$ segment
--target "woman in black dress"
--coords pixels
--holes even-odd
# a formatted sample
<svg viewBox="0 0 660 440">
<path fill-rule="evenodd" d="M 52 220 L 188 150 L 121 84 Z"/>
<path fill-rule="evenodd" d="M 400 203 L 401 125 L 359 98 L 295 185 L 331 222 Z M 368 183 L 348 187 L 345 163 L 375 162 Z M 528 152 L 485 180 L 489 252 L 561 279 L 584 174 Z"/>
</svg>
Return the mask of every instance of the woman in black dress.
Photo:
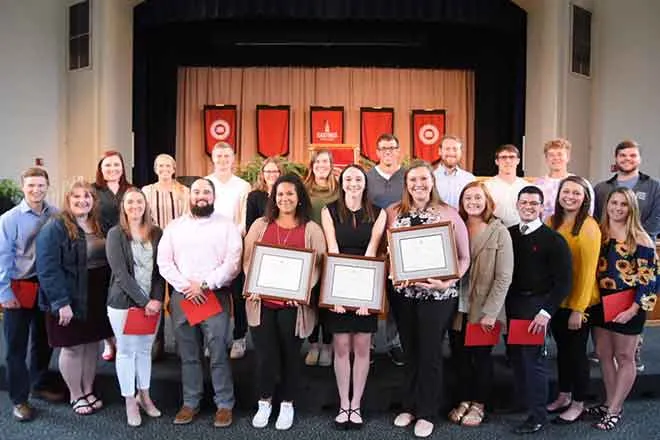
<svg viewBox="0 0 660 440">
<path fill-rule="evenodd" d="M 340 399 L 340 410 L 335 420 L 335 425 L 342 430 L 349 427 L 360 428 L 363 422 L 360 411 L 360 405 L 370 365 L 371 335 L 377 331 L 377 315 L 369 313 L 368 308 L 359 308 L 353 313 L 340 306 L 335 306 L 327 316 L 327 328 L 333 335 L 334 367 Z M 356 255 L 375 256 L 386 225 L 386 215 L 384 211 L 372 205 L 367 199 L 367 180 L 365 171 L 358 165 L 350 165 L 343 170 L 339 178 L 339 196 L 337 200 L 324 207 L 321 214 L 321 221 L 328 245 L 328 252 Z M 353 396 L 348 399 L 352 372 L 353 384 Z M 351 346 L 354 354 L 354 360 L 352 368 L 350 362 Z"/>
</svg>

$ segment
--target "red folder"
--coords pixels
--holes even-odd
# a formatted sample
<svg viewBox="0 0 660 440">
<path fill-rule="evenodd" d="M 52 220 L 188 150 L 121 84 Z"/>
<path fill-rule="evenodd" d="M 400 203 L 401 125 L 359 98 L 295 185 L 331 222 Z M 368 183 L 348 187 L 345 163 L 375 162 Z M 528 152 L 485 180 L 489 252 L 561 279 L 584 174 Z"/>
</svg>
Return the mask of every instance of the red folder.
<svg viewBox="0 0 660 440">
<path fill-rule="evenodd" d="M 508 335 L 508 339 L 507 343 L 511 345 L 543 345 L 545 340 L 545 333 L 533 334 L 529 332 L 529 327 L 532 321 L 532 320 L 511 319 L 509 323 Z"/>
<path fill-rule="evenodd" d="M 33 281 L 19 280 L 11 280 L 11 288 L 16 298 L 20 304 L 21 308 L 30 309 L 34 308 L 36 303 L 38 288 L 38 283 Z"/>
<path fill-rule="evenodd" d="M 498 344 L 501 330 L 501 322 L 496 321 L 494 328 L 489 331 L 484 330 L 480 324 L 467 323 L 465 334 L 465 346 L 493 346 Z"/>
<path fill-rule="evenodd" d="M 603 296 L 602 299 L 604 315 L 604 322 L 612 322 L 617 315 L 631 307 L 635 298 L 635 289 L 629 289 L 627 290 L 608 295 Z"/>
<path fill-rule="evenodd" d="M 181 308 L 185 315 L 190 325 L 194 326 L 203 321 L 222 312 L 223 309 L 214 292 L 209 292 L 205 303 L 198 305 L 188 300 L 184 299 L 181 303 Z"/>
<path fill-rule="evenodd" d="M 124 328 L 124 335 L 151 335 L 155 333 L 160 319 L 160 314 L 147 316 L 143 308 L 132 307 L 134 308 L 129 308 Z"/>
</svg>

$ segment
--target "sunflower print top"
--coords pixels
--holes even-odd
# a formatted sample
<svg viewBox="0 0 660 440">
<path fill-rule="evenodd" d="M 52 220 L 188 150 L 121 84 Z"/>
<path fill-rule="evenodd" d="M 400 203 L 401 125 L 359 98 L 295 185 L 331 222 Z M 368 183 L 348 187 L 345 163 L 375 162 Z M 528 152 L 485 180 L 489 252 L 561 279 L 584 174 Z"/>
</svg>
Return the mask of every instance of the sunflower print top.
<svg viewBox="0 0 660 440">
<path fill-rule="evenodd" d="M 598 284 L 602 295 L 632 288 L 636 289 L 635 301 L 639 304 L 642 309 L 648 312 L 654 309 L 657 298 L 658 282 L 660 275 L 657 256 L 654 248 L 638 245 L 635 251 L 631 254 L 624 243 L 612 239 L 602 244 L 597 271 Z"/>
</svg>

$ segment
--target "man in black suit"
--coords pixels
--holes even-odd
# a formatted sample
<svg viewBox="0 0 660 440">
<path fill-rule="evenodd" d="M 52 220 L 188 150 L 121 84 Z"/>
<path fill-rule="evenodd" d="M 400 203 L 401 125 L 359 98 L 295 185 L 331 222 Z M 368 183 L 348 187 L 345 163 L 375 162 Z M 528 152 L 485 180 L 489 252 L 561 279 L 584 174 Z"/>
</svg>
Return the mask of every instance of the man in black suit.
<svg viewBox="0 0 660 440">
<path fill-rule="evenodd" d="M 520 224 L 510 227 L 514 253 L 514 263 L 513 280 L 508 292 L 505 305 L 508 319 L 532 320 L 528 330 L 533 334 L 544 333 L 553 314 L 570 291 L 572 275 L 571 255 L 567 244 L 563 237 L 542 223 L 540 217 L 543 211 L 544 194 L 537 186 L 526 186 L 518 193 L 517 208 L 521 220 Z M 525 345 L 510 345 L 509 350 L 518 394 L 524 398 L 528 411 L 528 418 L 513 431 L 518 434 L 534 433 L 543 428 L 547 421 L 548 380 L 543 346 Z"/>
</svg>

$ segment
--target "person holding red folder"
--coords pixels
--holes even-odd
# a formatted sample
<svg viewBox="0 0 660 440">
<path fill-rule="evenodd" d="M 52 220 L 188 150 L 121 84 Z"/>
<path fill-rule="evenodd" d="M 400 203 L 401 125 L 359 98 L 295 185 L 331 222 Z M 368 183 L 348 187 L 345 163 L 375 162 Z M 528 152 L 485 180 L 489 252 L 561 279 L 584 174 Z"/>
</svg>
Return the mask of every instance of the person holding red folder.
<svg viewBox="0 0 660 440">
<path fill-rule="evenodd" d="M 572 256 L 572 288 L 568 297 L 563 301 L 551 322 L 551 329 L 557 345 L 557 363 L 559 396 L 546 407 L 549 413 L 562 413 L 552 422 L 561 425 L 573 423 L 581 418 L 587 393 L 590 367 L 586 352 L 589 333 L 588 318 L 591 314 L 589 308 L 597 303 L 598 294 L 594 275 L 597 264 L 601 238 L 600 230 L 596 221 L 588 214 L 592 204 L 590 188 L 586 180 L 578 176 L 570 175 L 560 182 L 556 198 L 554 213 L 545 221 L 551 228 L 561 234 L 567 242 Z"/>
<path fill-rule="evenodd" d="M 449 418 L 452 422 L 466 426 L 477 426 L 483 421 L 493 378 L 493 360 L 491 356 L 493 345 L 497 343 L 497 337 L 492 345 L 467 346 L 466 336 L 471 336 L 472 329 L 476 332 L 475 339 L 497 333 L 496 327 L 500 328 L 505 321 L 504 305 L 507 292 L 512 280 L 513 264 L 513 251 L 511 237 L 506 227 L 494 214 L 494 202 L 484 184 L 480 182 L 471 182 L 466 185 L 459 195 L 459 214 L 466 223 L 470 242 L 470 269 L 468 275 L 463 279 L 459 295 L 459 306 L 450 335 L 450 340 L 458 381 L 458 406 L 450 412 Z"/>
<path fill-rule="evenodd" d="M 32 387 L 32 396 L 56 401 L 64 398 L 63 393 L 55 391 L 52 385 L 47 383 L 48 369 L 52 351 L 48 344 L 43 312 L 37 307 L 37 298 L 38 284 L 36 266 L 35 239 L 40 229 L 57 210 L 45 201 L 49 185 L 49 178 L 47 172 L 40 168 L 29 168 L 21 174 L 21 182 L 24 198 L 19 204 L 5 213 L 0 218 L 0 304 L 4 310 L 3 325 L 7 354 L 6 374 L 9 397 L 13 405 L 13 416 L 20 421 L 27 421 L 33 419 L 34 411 L 28 400 Z M 30 354 L 29 369 L 27 363 L 28 349 Z"/>
<path fill-rule="evenodd" d="M 214 209 L 215 189 L 213 182 L 206 178 L 199 178 L 191 186 L 190 211 L 170 223 L 164 232 L 158 247 L 157 263 L 161 274 L 174 288 L 171 297 L 171 313 L 175 337 L 181 361 L 183 396 L 183 404 L 173 420 L 175 424 L 190 424 L 198 413 L 204 390 L 202 354 L 204 340 L 210 356 L 210 370 L 215 402 L 217 408 L 213 425 L 222 428 L 230 426 L 233 420 L 234 392 L 227 344 L 230 327 L 230 295 L 229 286 L 239 271 L 242 249 L 241 234 L 238 226 Z M 214 295 L 220 305 L 219 312 L 194 325 L 190 323 L 184 311 L 184 304 L 199 306 L 206 303 L 209 295 Z"/>
<path fill-rule="evenodd" d="M 572 260 L 570 251 L 565 239 L 561 235 L 542 223 L 540 219 L 543 209 L 544 195 L 540 188 L 531 185 L 525 187 L 519 192 L 516 206 L 521 223 L 509 228 L 512 240 L 514 255 L 513 279 L 506 298 L 505 307 L 507 319 L 514 320 L 530 320 L 527 331 L 533 335 L 545 334 L 550 320 L 571 290 L 572 270 Z M 515 379 L 516 394 L 524 399 L 528 412 L 528 418 L 513 430 L 517 434 L 529 434 L 537 432 L 543 428 L 547 421 L 548 379 L 543 345 L 527 345 L 517 344 L 508 346 Z M 512 328 L 509 337 L 514 337 Z"/>
<path fill-rule="evenodd" d="M 646 320 L 646 312 L 652 311 L 655 305 L 658 286 L 658 257 L 655 251 L 655 244 L 641 225 L 639 208 L 635 194 L 629 189 L 621 187 L 612 191 L 607 198 L 601 222 L 602 244 L 598 263 L 597 276 L 601 302 L 598 309 L 609 306 L 617 308 L 609 312 L 615 317 L 609 323 L 601 317 L 594 330 L 596 349 L 600 363 L 606 394 L 605 403 L 587 409 L 588 414 L 600 419 L 593 427 L 603 430 L 613 430 L 621 420 L 623 403 L 633 386 L 637 372 L 635 364 L 635 351 Z M 596 318 L 604 313 L 600 311 L 596 313 Z M 628 302 L 618 300 L 628 297 Z M 627 295 L 633 289 L 634 295 Z M 609 304 L 609 298 L 616 298 Z"/>
<path fill-rule="evenodd" d="M 106 251 L 108 262 L 112 271 L 107 304 L 107 313 L 116 338 L 116 371 L 122 395 L 125 399 L 128 426 L 141 426 L 140 407 L 151 417 L 160 417 L 161 413 L 155 406 L 149 394 L 152 360 L 151 356 L 152 348 L 156 335 L 156 328 L 146 334 L 126 334 L 130 333 L 142 333 L 138 328 L 145 323 L 135 322 L 150 316 L 158 316 L 162 311 L 165 286 L 164 281 L 156 267 L 157 249 L 162 233 L 159 227 L 154 226 L 144 192 L 132 186 L 126 190 L 120 203 L 119 224 L 109 230 L 106 242 Z M 138 307 L 142 314 L 128 313 Z M 136 330 L 132 332 L 124 331 L 130 325 Z"/>
</svg>

